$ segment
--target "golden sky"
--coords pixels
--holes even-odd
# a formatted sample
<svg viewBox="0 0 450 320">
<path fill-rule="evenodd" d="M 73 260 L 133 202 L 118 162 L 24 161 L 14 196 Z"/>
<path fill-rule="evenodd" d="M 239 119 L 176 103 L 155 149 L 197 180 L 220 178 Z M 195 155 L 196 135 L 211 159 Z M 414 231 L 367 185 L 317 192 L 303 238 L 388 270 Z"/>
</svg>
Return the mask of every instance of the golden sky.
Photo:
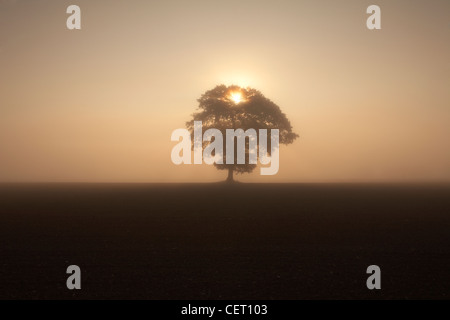
<svg viewBox="0 0 450 320">
<path fill-rule="evenodd" d="M 217 181 L 225 179 L 227 173 L 206 165 L 173 165 L 170 156 L 174 143 L 170 141 L 171 131 L 183 127 L 197 107 L 196 99 L 204 92 L 221 83 L 255 87 L 282 108 L 301 137 L 280 151 L 280 170 L 276 176 L 260 176 L 258 168 L 253 174 L 236 177 L 240 181 L 292 182 L 450 181 L 450 0 L 418 1 L 410 0 L 274 1 L 250 0 L 230 1 L 137 1 L 85 0 L 58 1 L 0 0 L 0 181 L 143 182 L 190 182 Z M 366 9 L 371 3 L 381 6 L 382 30 L 369 31 L 366 26 Z M 82 29 L 71 31 L 66 28 L 66 8 L 72 4 L 80 5 L 82 13 Z"/>
</svg>

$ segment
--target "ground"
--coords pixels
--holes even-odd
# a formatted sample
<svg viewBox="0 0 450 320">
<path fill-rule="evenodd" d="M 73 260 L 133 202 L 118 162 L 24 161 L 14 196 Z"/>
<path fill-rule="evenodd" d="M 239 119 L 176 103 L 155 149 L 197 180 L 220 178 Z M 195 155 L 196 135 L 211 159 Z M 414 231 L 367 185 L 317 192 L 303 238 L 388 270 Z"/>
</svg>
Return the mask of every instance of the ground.
<svg viewBox="0 0 450 320">
<path fill-rule="evenodd" d="M 450 185 L 265 184 L 217 184 L 73 184 L 0 185 L 0 299 L 110 299 L 357 299 L 379 299 L 450 298 Z M 73 264 L 81 266 L 82 290 L 69 291 L 66 287 L 66 268 Z M 382 275 L 381 290 L 368 290 L 366 286 L 366 268 L 374 264 L 380 266 Z"/>
</svg>

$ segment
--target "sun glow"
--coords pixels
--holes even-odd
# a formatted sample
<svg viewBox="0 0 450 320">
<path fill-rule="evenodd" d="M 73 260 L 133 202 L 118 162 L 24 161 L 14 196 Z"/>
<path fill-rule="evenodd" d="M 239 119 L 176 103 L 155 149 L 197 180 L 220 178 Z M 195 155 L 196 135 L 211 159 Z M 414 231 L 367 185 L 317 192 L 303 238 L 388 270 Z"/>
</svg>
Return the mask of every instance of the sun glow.
<svg viewBox="0 0 450 320">
<path fill-rule="evenodd" d="M 238 104 L 243 101 L 242 93 L 240 92 L 232 92 L 230 95 L 231 100 L 236 104 Z"/>
</svg>

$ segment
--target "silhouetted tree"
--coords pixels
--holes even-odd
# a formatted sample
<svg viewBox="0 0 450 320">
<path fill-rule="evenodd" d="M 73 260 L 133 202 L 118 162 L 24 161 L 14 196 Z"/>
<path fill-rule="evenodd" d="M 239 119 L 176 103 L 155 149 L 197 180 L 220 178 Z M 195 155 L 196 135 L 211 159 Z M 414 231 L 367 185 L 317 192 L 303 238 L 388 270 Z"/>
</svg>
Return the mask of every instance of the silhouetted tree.
<svg viewBox="0 0 450 320">
<path fill-rule="evenodd" d="M 223 164 L 214 164 L 217 169 L 222 170 L 228 170 L 227 182 L 233 182 L 233 173 L 235 172 L 239 174 L 252 172 L 258 165 L 248 163 L 249 149 L 249 142 L 246 138 L 245 160 L 246 158 L 246 164 L 237 164 L 236 158 L 233 164 L 226 164 L 225 157 L 226 133 L 226 129 L 241 129 L 246 130 L 252 128 L 259 132 L 259 129 L 268 129 L 268 152 L 270 155 L 270 129 L 279 129 L 279 144 L 290 144 L 299 136 L 292 131 L 292 126 L 286 116 L 277 105 L 267 98 L 260 92 L 252 88 L 244 88 L 234 85 L 229 86 L 221 85 L 217 85 L 214 89 L 207 91 L 197 100 L 199 103 L 198 111 L 192 115 L 192 120 L 186 123 L 192 137 L 192 144 L 194 144 L 194 121 L 202 121 L 203 127 L 203 132 L 209 129 L 214 128 L 220 130 L 224 138 L 223 140 L 224 159 Z M 203 142 L 203 149 L 204 147 L 210 142 Z M 235 150 L 235 159 L 237 154 Z"/>
</svg>

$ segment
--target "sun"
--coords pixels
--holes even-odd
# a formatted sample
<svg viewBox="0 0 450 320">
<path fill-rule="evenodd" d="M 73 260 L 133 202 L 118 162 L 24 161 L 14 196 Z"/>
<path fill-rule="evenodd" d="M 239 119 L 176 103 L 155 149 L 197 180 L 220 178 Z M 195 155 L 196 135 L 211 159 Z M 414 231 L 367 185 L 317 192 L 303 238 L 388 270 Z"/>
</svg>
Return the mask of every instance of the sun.
<svg viewBox="0 0 450 320">
<path fill-rule="evenodd" d="M 232 92 L 230 95 L 231 100 L 236 104 L 238 104 L 243 101 L 242 93 L 240 92 Z"/>
</svg>

